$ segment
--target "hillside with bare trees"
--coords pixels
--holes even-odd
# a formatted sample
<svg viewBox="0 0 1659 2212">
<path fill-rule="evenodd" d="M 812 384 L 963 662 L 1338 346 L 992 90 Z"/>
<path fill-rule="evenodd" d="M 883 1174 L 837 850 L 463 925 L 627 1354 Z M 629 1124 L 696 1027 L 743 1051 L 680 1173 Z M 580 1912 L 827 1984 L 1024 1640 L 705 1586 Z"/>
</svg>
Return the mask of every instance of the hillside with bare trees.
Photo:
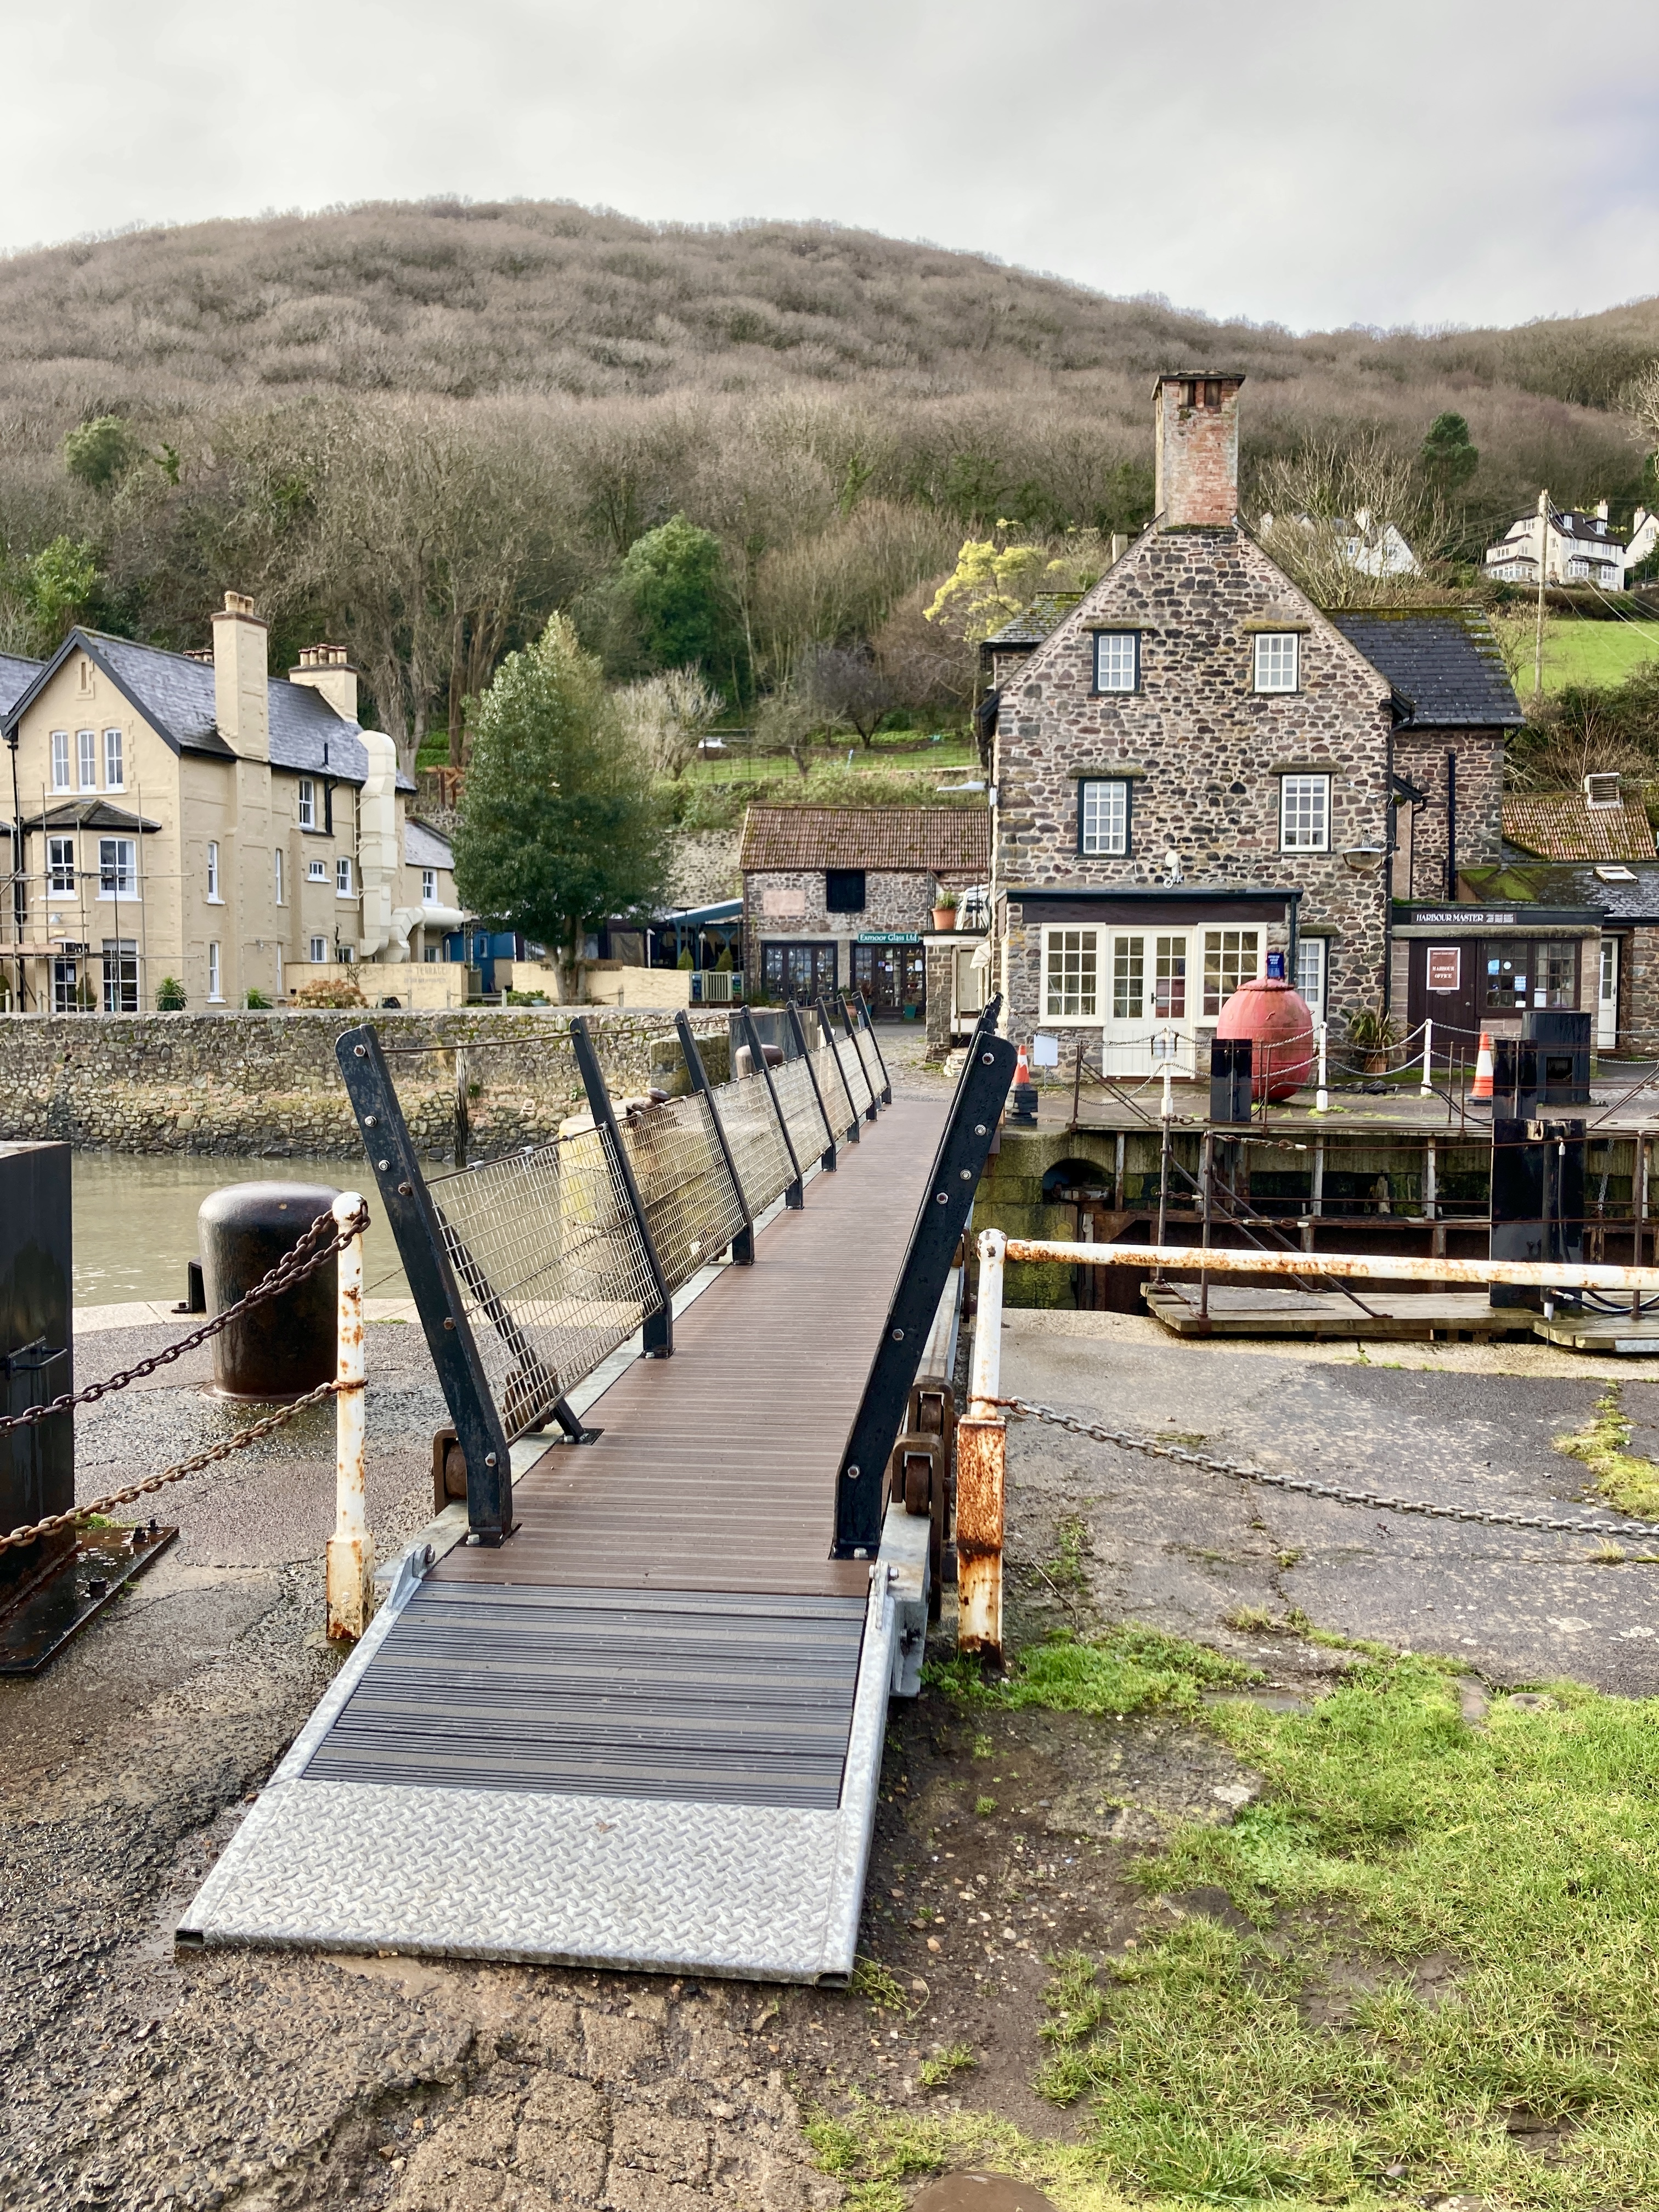
<svg viewBox="0 0 1659 2212">
<path fill-rule="evenodd" d="M 232 581 L 271 613 L 277 658 L 325 631 L 344 637 L 367 673 L 375 711 L 407 750 L 446 729 L 459 756 L 467 697 L 556 605 L 568 608 L 617 681 L 645 681 L 665 664 L 626 569 L 632 547 L 683 517 L 722 611 L 695 658 L 731 700 L 778 688 L 832 651 L 875 656 L 898 707 L 960 705 L 964 657 L 933 642 L 921 610 L 963 539 L 1009 523 L 1045 544 L 1135 528 L 1150 508 L 1150 377 L 1167 366 L 1223 365 L 1244 370 L 1246 503 L 1304 453 L 1352 447 L 1409 473 L 1437 418 L 1461 416 L 1478 457 L 1449 513 L 1449 550 L 1467 550 L 1550 486 L 1559 498 L 1641 497 L 1645 448 L 1621 399 L 1659 353 L 1659 301 L 1505 331 L 1307 333 L 1206 319 L 1152 300 L 1116 300 L 981 258 L 817 224 L 669 228 L 559 204 L 428 203 L 147 231 L 19 254 L 0 265 L 0 650 L 44 651 L 74 618 L 182 646 L 202 642 L 208 608 Z"/>
</svg>

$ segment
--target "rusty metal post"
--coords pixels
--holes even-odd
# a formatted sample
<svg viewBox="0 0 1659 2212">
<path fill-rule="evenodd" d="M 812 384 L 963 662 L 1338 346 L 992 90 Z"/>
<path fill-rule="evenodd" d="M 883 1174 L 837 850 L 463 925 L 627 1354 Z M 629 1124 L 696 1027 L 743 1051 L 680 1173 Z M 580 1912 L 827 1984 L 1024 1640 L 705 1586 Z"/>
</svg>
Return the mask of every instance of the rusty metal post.
<svg viewBox="0 0 1659 2212">
<path fill-rule="evenodd" d="M 994 1401 L 999 1395 L 1005 1240 L 1002 1232 L 990 1229 L 978 1238 L 977 1306 L 967 1414 L 957 1425 L 957 1540 L 958 1559 L 958 1650 L 999 1660 L 1002 1650 L 1002 1558 L 1005 1530 L 1006 1419 Z"/>
<path fill-rule="evenodd" d="M 360 1231 L 339 1255 L 337 1265 L 338 1306 L 337 1368 L 337 1524 L 326 1548 L 325 1577 L 328 1638 L 354 1642 L 364 1633 L 374 1612 L 374 1547 L 366 1512 L 366 1371 L 363 1314 L 363 1240 Z M 347 1190 L 336 1199 L 331 1211 L 343 1226 L 363 1205 L 360 1194 Z"/>
</svg>

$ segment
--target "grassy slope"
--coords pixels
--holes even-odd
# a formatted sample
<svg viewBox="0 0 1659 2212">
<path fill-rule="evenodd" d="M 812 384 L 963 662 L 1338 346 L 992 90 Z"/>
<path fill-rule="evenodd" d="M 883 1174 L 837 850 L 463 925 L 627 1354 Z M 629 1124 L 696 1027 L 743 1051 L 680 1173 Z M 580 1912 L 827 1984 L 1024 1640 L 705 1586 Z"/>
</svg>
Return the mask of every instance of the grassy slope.
<svg viewBox="0 0 1659 2212">
<path fill-rule="evenodd" d="M 1478 1727 L 1462 1717 L 1457 1668 L 1433 1659 L 1377 1657 L 1306 1713 L 1275 1714 L 1241 1700 L 1208 1708 L 1203 1717 L 1269 1784 L 1230 1828 L 1188 1827 L 1141 1870 L 1149 1891 L 1165 1896 L 1218 1885 L 1255 1928 L 1245 1934 L 1205 1914 L 1153 1910 L 1133 1952 L 1055 1960 L 1044 2089 L 1088 2114 L 1078 2147 L 1041 2146 L 981 2116 L 912 2120 L 875 2111 L 817 2127 L 820 2159 L 854 2185 L 849 2203 L 897 2212 L 900 2179 L 965 2156 L 996 2159 L 1040 2180 L 1074 2212 L 1212 2204 L 1371 2208 L 1460 2192 L 1486 2204 L 1586 2212 L 1659 2203 L 1659 1737 L 1647 1705 L 1562 1686 L 1534 1708 L 1500 1699 Z M 1194 1710 L 1215 1656 L 1122 1629 L 1097 1648 L 1042 1646 L 1023 1660 L 1012 1690 L 990 1690 L 948 1668 L 938 1686 L 1088 1711 L 1127 1711 L 1155 1701 Z"/>
<path fill-rule="evenodd" d="M 1544 680 L 1547 690 L 1559 690 L 1570 684 L 1614 685 L 1622 682 L 1642 662 L 1659 657 L 1659 619 L 1646 623 L 1560 621 L 1546 625 Z M 1531 664 L 1522 670 L 1519 682 L 1523 689 L 1530 690 Z"/>
</svg>

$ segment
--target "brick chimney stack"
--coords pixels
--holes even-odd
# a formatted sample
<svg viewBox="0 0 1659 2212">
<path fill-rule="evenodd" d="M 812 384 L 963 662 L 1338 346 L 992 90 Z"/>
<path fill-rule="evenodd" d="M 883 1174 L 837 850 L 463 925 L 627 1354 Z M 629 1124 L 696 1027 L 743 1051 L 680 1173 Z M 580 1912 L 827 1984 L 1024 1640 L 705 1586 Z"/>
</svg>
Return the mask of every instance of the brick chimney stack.
<svg viewBox="0 0 1659 2212">
<path fill-rule="evenodd" d="M 301 650 L 299 666 L 289 671 L 289 682 L 305 685 L 318 691 L 343 720 L 354 723 L 357 720 L 359 672 L 350 664 L 346 648 L 337 644 L 323 643 Z"/>
<path fill-rule="evenodd" d="M 1190 371 L 1162 374 L 1156 383 L 1156 519 L 1164 527 L 1216 527 L 1231 525 L 1237 511 L 1237 395 L 1244 378 L 1238 373 Z"/>
<path fill-rule="evenodd" d="M 252 599 L 228 590 L 223 609 L 212 617 L 216 721 L 219 732 L 240 758 L 270 760 L 267 636 L 268 624 L 255 614 Z"/>
</svg>

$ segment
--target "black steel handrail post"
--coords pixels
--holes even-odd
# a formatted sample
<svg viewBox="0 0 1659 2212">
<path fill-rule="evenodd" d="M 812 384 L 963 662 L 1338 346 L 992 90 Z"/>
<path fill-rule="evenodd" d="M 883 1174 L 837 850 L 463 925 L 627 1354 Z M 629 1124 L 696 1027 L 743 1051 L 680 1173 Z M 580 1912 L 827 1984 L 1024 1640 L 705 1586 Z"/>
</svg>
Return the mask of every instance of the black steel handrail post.
<svg viewBox="0 0 1659 2212">
<path fill-rule="evenodd" d="M 883 1102 L 890 1105 L 892 1098 L 891 1079 L 875 1032 L 866 998 L 860 989 L 856 994 L 862 1024 L 869 1036 L 883 1077 Z"/>
<path fill-rule="evenodd" d="M 820 1167 L 825 1172 L 836 1172 L 837 1166 L 836 1142 L 813 1064 L 799 1007 L 792 1000 L 786 1007 L 788 1017 L 829 1139 L 827 1149 L 820 1154 Z"/>
<path fill-rule="evenodd" d="M 624 1146 L 605 1078 L 584 1018 L 573 1015 L 568 1029 L 594 1123 L 605 1133 L 624 1200 L 634 1216 L 659 1302 L 656 1310 L 645 1316 L 642 1326 L 642 1348 L 645 1358 L 671 1357 L 674 1349 L 672 1295 L 657 1253 L 636 1179 Z"/>
<path fill-rule="evenodd" d="M 871 1101 L 863 1118 L 873 1122 L 878 1118 L 879 1104 L 876 1087 L 869 1079 L 861 1053 L 858 1049 L 857 1035 L 848 1000 L 843 998 L 837 1000 L 847 1036 L 853 1045 L 855 1058 L 863 1074 L 866 1086 L 870 1092 Z"/>
<path fill-rule="evenodd" d="M 752 1266 L 754 1260 L 753 1221 L 719 1111 L 718 1103 L 702 1060 L 701 1054 L 685 1012 L 682 1009 L 675 1014 L 676 1027 L 692 1090 L 708 1098 L 710 1117 L 744 1225 L 732 1240 L 731 1249 L 734 1264 Z"/>
<path fill-rule="evenodd" d="M 470 1535 L 479 1544 L 500 1545 L 514 1526 L 510 1449 L 502 1420 L 493 1401 L 431 1196 L 374 1028 L 365 1025 L 343 1033 L 335 1047 L 347 1094 L 354 1108 L 379 1191 L 465 1459 Z"/>
<path fill-rule="evenodd" d="M 1018 1054 L 1009 1041 L 981 1033 L 967 1058 L 927 1182 L 860 1401 L 839 1462 L 832 1558 L 874 1558 L 881 1542 L 886 1466 L 902 1427 L 911 1388 L 945 1287 L 957 1244 L 968 1228 L 975 1196 L 1012 1077 Z"/>
<path fill-rule="evenodd" d="M 852 1086 L 848 1082 L 836 1039 L 833 1020 L 826 998 L 821 994 L 815 1002 L 823 1034 L 835 1062 L 837 1076 L 847 1102 L 850 1120 L 843 1133 L 847 1141 L 856 1143 L 860 1142 L 860 1113 L 855 1103 Z"/>
<path fill-rule="evenodd" d="M 787 1210 L 804 1209 L 804 1182 L 802 1171 L 777 1096 L 769 1065 L 750 1008 L 745 1002 L 740 1012 L 748 1042 L 751 1060 L 763 1077 L 793 1177 L 783 1194 Z"/>
</svg>

